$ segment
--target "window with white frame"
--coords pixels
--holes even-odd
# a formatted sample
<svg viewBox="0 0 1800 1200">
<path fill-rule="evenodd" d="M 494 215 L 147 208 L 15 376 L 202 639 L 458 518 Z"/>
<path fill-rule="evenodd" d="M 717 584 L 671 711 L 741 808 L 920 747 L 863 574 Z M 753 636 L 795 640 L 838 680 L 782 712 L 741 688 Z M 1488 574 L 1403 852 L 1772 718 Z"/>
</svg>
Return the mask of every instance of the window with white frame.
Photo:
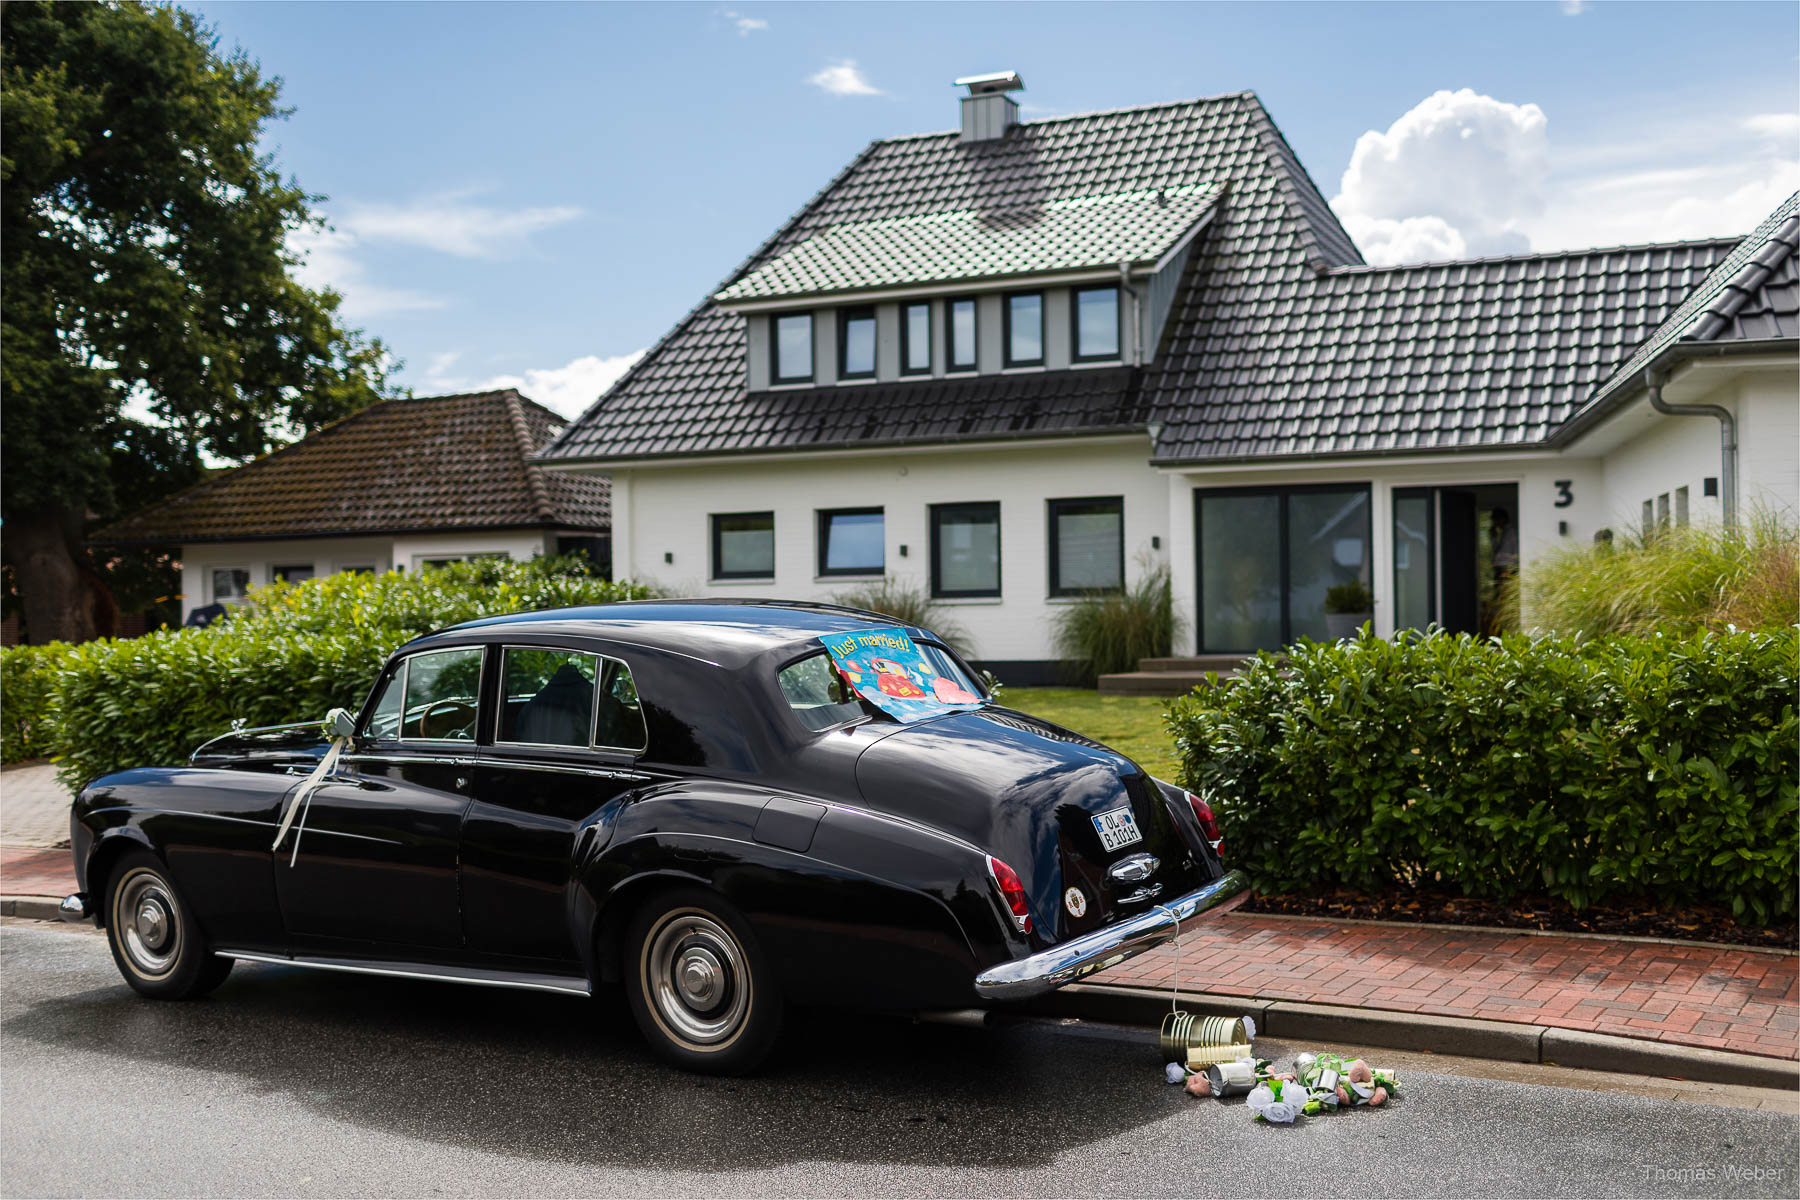
<svg viewBox="0 0 1800 1200">
<path fill-rule="evenodd" d="M 244 602 L 251 579 L 251 573 L 248 567 L 236 566 L 211 567 L 210 582 L 211 604 L 238 604 Z"/>
</svg>

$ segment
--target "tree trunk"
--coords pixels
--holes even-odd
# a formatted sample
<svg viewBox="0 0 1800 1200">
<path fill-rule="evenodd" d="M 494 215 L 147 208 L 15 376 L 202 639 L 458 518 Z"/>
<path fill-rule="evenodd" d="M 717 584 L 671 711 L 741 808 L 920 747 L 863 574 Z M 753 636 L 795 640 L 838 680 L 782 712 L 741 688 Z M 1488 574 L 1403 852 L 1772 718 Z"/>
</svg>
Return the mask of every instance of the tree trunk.
<svg viewBox="0 0 1800 1200">
<path fill-rule="evenodd" d="M 14 570 L 28 640 L 35 645 L 60 640 L 76 642 L 92 639 L 96 634 L 90 588 L 72 552 L 68 530 L 70 513 L 53 511 L 12 517 L 3 528 L 6 555 Z"/>
</svg>

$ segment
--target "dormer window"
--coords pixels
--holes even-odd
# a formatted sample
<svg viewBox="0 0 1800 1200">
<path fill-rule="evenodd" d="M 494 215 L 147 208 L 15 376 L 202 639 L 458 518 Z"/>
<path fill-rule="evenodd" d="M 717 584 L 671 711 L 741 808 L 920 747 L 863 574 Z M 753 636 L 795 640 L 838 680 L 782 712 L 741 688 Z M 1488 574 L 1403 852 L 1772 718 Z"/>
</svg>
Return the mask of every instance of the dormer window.
<svg viewBox="0 0 1800 1200">
<path fill-rule="evenodd" d="M 841 310 L 839 322 L 839 377 L 843 379 L 874 378 L 876 372 L 876 316 L 873 307 L 854 307 Z"/>
<path fill-rule="evenodd" d="M 951 371 L 974 371 L 977 366 L 977 332 L 976 301 L 971 298 L 953 300 L 947 305 L 948 313 L 947 326 L 949 331 L 948 366 Z"/>
<path fill-rule="evenodd" d="M 774 383 L 810 382 L 814 375 L 813 359 L 814 315 L 810 312 L 777 316 L 774 320 Z"/>
<path fill-rule="evenodd" d="M 1120 357 L 1120 334 L 1119 289 L 1115 286 L 1076 289 L 1073 293 L 1072 314 L 1073 326 L 1073 357 L 1075 361 L 1111 360 Z"/>
<path fill-rule="evenodd" d="M 1039 292 L 1009 294 L 1005 299 L 1005 363 L 1006 367 L 1039 366 L 1044 363 L 1043 295 Z"/>
<path fill-rule="evenodd" d="M 904 304 L 901 309 L 901 374 L 908 375 L 930 374 L 932 367 L 931 326 L 931 305 L 927 302 Z"/>
</svg>

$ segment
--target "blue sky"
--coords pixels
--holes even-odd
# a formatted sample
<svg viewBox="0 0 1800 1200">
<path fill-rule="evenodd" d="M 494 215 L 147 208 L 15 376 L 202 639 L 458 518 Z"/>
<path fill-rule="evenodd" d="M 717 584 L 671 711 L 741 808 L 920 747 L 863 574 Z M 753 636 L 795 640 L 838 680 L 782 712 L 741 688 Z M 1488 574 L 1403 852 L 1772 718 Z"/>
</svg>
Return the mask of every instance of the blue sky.
<svg viewBox="0 0 1800 1200">
<path fill-rule="evenodd" d="M 1024 119 L 1254 89 L 1372 260 L 1395 261 L 1741 233 L 1800 184 L 1800 6 L 1786 3 L 1230 4 L 757 4 L 205 3 L 197 7 L 221 35 L 282 79 L 293 117 L 272 127 L 266 149 L 310 191 L 334 229 L 308 243 L 307 279 L 343 290 L 349 316 L 406 360 L 401 380 L 422 394 L 511 382 L 572 416 L 873 138 L 954 127 L 959 75 L 1011 68 L 1025 76 Z"/>
</svg>

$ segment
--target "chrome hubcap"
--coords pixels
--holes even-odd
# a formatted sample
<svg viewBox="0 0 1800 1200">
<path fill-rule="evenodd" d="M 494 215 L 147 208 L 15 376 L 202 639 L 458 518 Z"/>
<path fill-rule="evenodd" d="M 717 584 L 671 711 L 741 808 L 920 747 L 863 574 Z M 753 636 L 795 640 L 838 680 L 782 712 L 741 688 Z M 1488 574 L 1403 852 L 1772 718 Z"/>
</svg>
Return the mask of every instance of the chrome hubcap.
<svg viewBox="0 0 1800 1200">
<path fill-rule="evenodd" d="M 751 999 L 744 949 L 727 927 L 704 912 L 687 908 L 665 916 L 646 940 L 643 965 L 645 990 L 660 1020 L 676 1040 L 697 1048 L 712 1047 L 735 1038 L 747 1018 Z"/>
<path fill-rule="evenodd" d="M 114 912 L 115 926 L 127 958 L 143 974 L 153 976 L 164 974 L 171 968 L 181 950 L 182 930 L 174 899 L 165 881 L 152 871 L 141 869 L 132 873 L 121 883 Z"/>
<path fill-rule="evenodd" d="M 705 1008 L 713 1004 L 723 989 L 724 979 L 719 962 L 710 950 L 695 945 L 683 953 L 679 969 L 678 986 L 685 1003 L 698 1008 Z"/>
</svg>

